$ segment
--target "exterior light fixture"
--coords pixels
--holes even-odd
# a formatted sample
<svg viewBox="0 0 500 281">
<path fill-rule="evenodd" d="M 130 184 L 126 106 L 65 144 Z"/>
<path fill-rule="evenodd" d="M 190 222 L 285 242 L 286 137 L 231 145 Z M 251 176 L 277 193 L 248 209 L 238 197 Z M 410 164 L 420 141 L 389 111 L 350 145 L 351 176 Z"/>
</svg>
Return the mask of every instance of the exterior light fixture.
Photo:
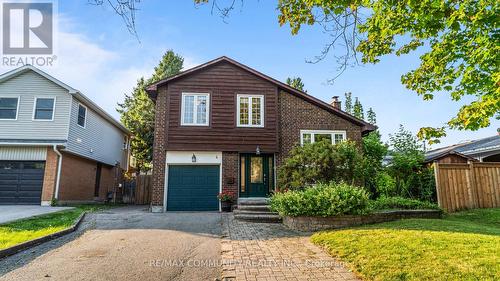
<svg viewBox="0 0 500 281">
<path fill-rule="evenodd" d="M 260 152 L 260 148 L 258 145 L 256 148 L 256 155 L 260 155 L 261 151 Z"/>
<path fill-rule="evenodd" d="M 192 161 L 194 164 L 197 160 L 197 159 L 194 153 L 193 153 L 192 157 Z"/>
</svg>

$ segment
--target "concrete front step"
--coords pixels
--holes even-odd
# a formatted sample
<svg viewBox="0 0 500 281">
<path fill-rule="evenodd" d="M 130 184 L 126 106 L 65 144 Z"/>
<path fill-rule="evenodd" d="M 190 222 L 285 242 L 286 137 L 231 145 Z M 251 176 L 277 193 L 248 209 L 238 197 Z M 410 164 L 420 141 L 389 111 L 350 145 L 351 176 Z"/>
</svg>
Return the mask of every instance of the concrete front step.
<svg viewBox="0 0 500 281">
<path fill-rule="evenodd" d="M 270 211 L 270 206 L 268 205 L 240 205 L 236 208 L 239 210 L 257 211 L 271 212 Z"/>
<path fill-rule="evenodd" d="M 239 198 L 238 201 L 238 205 L 268 205 L 269 203 L 269 199 L 267 198 Z"/>
<path fill-rule="evenodd" d="M 280 223 L 282 218 L 278 215 L 272 214 L 263 214 L 259 215 L 249 214 L 240 214 L 234 213 L 234 218 L 239 220 L 255 222 L 270 223 Z"/>
<path fill-rule="evenodd" d="M 268 210 L 260 211 L 262 210 L 248 210 L 240 209 L 236 209 L 232 212 L 236 215 L 236 214 L 249 215 L 253 215 L 257 216 L 262 215 L 278 215 L 278 213 L 272 212 Z"/>
</svg>

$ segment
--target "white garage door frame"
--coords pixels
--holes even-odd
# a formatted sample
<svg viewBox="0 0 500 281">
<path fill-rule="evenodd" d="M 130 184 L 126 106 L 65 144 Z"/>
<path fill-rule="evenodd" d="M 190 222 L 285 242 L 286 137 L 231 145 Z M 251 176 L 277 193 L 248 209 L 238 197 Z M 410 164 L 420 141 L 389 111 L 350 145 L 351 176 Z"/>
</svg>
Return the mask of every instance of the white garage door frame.
<svg viewBox="0 0 500 281">
<path fill-rule="evenodd" d="M 164 180 L 164 192 L 163 205 L 162 212 L 166 212 L 167 208 L 168 184 L 168 176 L 169 166 L 176 165 L 219 165 L 219 192 L 222 192 L 222 152 L 192 151 L 167 151 L 166 154 L 165 179 Z M 219 211 L 221 211 L 221 204 L 219 200 Z M 194 158 L 196 160 L 193 162 Z"/>
</svg>

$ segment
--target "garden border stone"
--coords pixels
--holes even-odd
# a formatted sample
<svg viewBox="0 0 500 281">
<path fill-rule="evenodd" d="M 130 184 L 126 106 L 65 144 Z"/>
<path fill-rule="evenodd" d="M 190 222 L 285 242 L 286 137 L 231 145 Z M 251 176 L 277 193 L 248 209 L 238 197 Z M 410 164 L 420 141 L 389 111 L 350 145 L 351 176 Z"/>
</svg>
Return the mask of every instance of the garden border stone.
<svg viewBox="0 0 500 281">
<path fill-rule="evenodd" d="M 371 224 L 412 218 L 442 218 L 442 210 L 389 210 L 387 211 L 381 211 L 366 215 L 346 215 L 326 217 L 301 216 L 295 217 L 287 216 L 283 217 L 283 224 L 288 228 L 299 231 L 310 232 L 331 229 L 337 229 L 367 224 Z"/>
<path fill-rule="evenodd" d="M 38 245 L 54 239 L 65 235 L 74 232 L 78 227 L 86 214 L 84 211 L 77 219 L 75 223 L 71 226 L 67 228 L 57 232 L 31 240 L 15 245 L 5 249 L 0 250 L 0 259 L 10 256 Z"/>
</svg>

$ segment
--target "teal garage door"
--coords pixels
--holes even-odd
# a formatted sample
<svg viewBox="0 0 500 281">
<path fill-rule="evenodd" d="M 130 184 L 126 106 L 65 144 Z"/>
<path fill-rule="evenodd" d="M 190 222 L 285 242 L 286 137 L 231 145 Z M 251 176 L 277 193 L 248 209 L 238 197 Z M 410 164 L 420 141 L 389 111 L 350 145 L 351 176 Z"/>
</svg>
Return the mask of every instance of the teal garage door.
<svg viewBox="0 0 500 281">
<path fill-rule="evenodd" d="M 170 211 L 219 211 L 219 205 L 217 197 L 219 191 L 219 180 L 220 182 L 219 166 L 215 165 L 170 165 L 168 171 L 167 210 Z"/>
</svg>

